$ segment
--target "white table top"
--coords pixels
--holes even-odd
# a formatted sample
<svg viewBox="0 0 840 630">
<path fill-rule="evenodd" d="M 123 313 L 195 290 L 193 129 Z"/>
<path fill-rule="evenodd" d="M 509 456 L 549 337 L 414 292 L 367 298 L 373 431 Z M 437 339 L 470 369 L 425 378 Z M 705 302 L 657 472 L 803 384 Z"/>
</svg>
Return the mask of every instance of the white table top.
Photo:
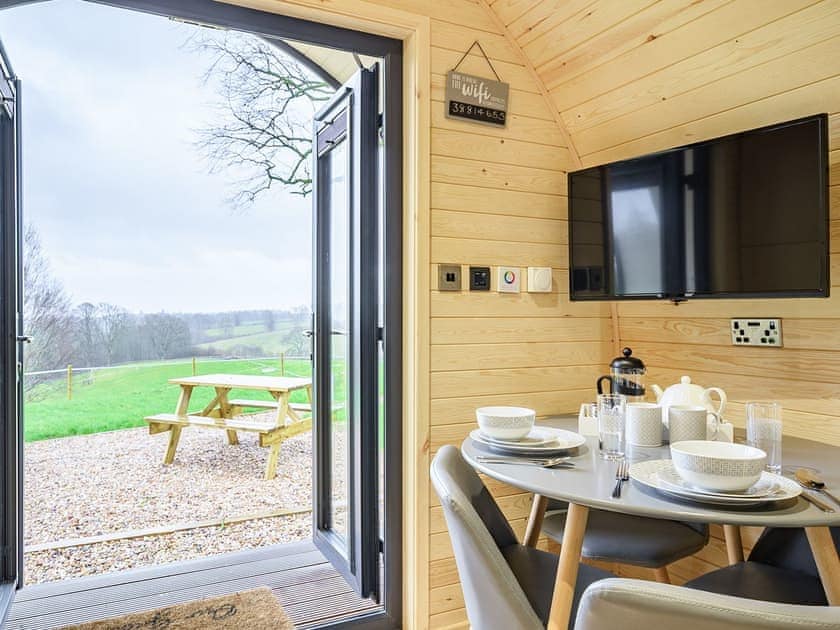
<svg viewBox="0 0 840 630">
<path fill-rule="evenodd" d="M 650 489 L 644 488 L 632 480 L 624 485 L 620 500 L 609 497 L 615 483 L 616 463 L 602 459 L 598 453 L 597 438 L 589 437 L 572 458 L 575 469 L 543 469 L 535 466 L 503 464 L 492 465 L 477 463 L 475 455 L 490 452 L 469 438 L 462 443 L 462 452 L 469 463 L 484 474 L 513 486 L 551 498 L 576 503 L 593 508 L 659 518 L 695 522 L 784 527 L 820 526 L 840 526 L 840 505 L 835 513 L 826 513 L 800 498 L 771 509 L 764 506 L 738 510 L 670 500 Z M 806 466 L 819 470 L 829 489 L 840 491 L 840 448 L 813 441 L 784 436 L 782 452 L 784 469 Z M 627 454 L 630 461 L 670 458 L 668 446 L 656 448 L 632 447 Z M 577 417 L 566 416 L 539 420 L 538 425 L 547 425 L 577 431 Z M 818 495 L 827 504 L 832 505 L 831 499 Z"/>
</svg>

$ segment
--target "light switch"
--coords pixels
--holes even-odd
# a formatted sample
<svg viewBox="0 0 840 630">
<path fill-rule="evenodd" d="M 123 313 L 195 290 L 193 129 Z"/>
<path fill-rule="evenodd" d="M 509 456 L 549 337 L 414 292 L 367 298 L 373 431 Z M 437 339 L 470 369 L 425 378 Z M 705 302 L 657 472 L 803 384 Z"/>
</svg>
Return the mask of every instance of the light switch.
<svg viewBox="0 0 840 630">
<path fill-rule="evenodd" d="M 552 267 L 528 267 L 528 292 L 551 292 L 552 288 Z"/>
<path fill-rule="evenodd" d="M 471 266 L 469 269 L 469 291 L 489 291 L 491 287 L 491 278 L 490 267 L 475 267 Z"/>
<path fill-rule="evenodd" d="M 521 269 L 517 267 L 497 267 L 497 286 L 499 292 L 518 293 L 520 292 L 521 280 Z"/>
<path fill-rule="evenodd" d="M 443 291 L 461 291 L 461 266 L 456 264 L 440 264 L 438 267 L 438 290 Z"/>
</svg>

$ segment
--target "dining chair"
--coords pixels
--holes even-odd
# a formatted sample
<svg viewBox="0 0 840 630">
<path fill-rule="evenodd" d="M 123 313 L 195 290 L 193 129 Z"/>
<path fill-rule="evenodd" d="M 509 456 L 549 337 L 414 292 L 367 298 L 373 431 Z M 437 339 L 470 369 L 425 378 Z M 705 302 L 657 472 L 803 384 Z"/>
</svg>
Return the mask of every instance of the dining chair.
<svg viewBox="0 0 840 630">
<path fill-rule="evenodd" d="M 557 555 L 519 544 L 511 526 L 478 475 L 454 446 L 444 446 L 438 451 L 431 464 L 431 478 L 441 503 L 452 544 L 469 622 L 473 628 L 485 630 L 508 630 L 512 628 L 527 630 L 544 628 L 548 622 L 558 562 Z M 572 612 L 573 617 L 580 597 L 587 586 L 596 580 L 611 577 L 610 573 L 585 565 L 580 565 Z"/>
<path fill-rule="evenodd" d="M 708 543 L 709 535 L 708 525 L 656 519 L 594 509 L 589 514 L 581 555 L 588 559 L 638 566 L 653 569 L 657 582 L 670 582 L 667 565 L 698 552 Z M 541 531 L 555 542 L 561 545 L 564 534 L 567 504 L 557 501 L 549 500 Z"/>
<path fill-rule="evenodd" d="M 767 528 L 758 539 L 746 561 L 714 570 L 686 583 L 686 587 L 704 591 L 778 603 L 826 606 L 828 602 L 804 528 Z M 840 553 L 840 527 L 832 527 L 831 534 L 835 545 Z"/>
<path fill-rule="evenodd" d="M 774 603 L 712 593 L 703 593 L 683 587 L 631 579 L 605 579 L 592 584 L 583 594 L 577 613 L 575 630 L 601 630 L 613 628 L 652 628 L 688 630 L 827 630 L 840 628 L 840 608 L 808 606 Z"/>
</svg>

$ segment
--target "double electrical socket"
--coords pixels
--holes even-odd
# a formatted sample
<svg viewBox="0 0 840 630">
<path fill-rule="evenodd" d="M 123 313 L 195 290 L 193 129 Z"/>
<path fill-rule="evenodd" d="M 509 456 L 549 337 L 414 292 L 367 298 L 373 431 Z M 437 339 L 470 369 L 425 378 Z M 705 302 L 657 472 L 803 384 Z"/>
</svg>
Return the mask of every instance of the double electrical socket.
<svg viewBox="0 0 840 630">
<path fill-rule="evenodd" d="M 730 328 L 732 345 L 745 346 L 782 347 L 782 335 L 781 318 L 739 318 L 732 319 Z"/>
</svg>

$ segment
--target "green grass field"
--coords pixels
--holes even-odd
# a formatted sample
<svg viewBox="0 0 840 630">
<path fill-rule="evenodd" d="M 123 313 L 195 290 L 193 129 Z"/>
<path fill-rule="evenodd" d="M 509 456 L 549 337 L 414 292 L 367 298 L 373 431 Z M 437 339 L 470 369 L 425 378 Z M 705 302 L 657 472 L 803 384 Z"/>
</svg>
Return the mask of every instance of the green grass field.
<svg viewBox="0 0 840 630">
<path fill-rule="evenodd" d="M 26 442 L 71 435 L 88 434 L 119 429 L 144 426 L 143 418 L 150 414 L 174 412 L 179 393 L 179 387 L 168 383 L 168 379 L 193 375 L 191 361 L 175 361 L 167 364 L 139 363 L 123 367 L 98 371 L 91 379 L 87 373 L 78 373 L 74 376 L 72 401 L 67 399 L 66 381 L 62 379 L 37 385 L 29 394 L 24 405 L 24 432 Z M 280 376 L 279 360 L 248 360 L 222 361 L 209 359 L 198 361 L 197 374 L 223 373 Z M 190 412 L 199 411 L 213 398 L 212 388 L 195 388 L 191 399 Z M 305 360 L 286 360 L 285 371 L 287 376 L 311 376 L 311 363 Z M 233 390 L 230 397 L 251 398 L 258 396 L 270 400 L 268 393 L 248 392 Z M 294 392 L 291 399 L 295 402 L 306 402 L 305 392 Z"/>
<path fill-rule="evenodd" d="M 282 352 L 286 351 L 287 345 L 284 339 L 291 327 L 285 328 L 279 327 L 275 331 L 252 334 L 239 337 L 227 338 L 196 345 L 196 347 L 204 350 L 208 350 L 212 349 L 219 353 L 227 352 L 239 346 L 248 346 L 259 347 L 265 355 L 278 355 Z"/>
</svg>

